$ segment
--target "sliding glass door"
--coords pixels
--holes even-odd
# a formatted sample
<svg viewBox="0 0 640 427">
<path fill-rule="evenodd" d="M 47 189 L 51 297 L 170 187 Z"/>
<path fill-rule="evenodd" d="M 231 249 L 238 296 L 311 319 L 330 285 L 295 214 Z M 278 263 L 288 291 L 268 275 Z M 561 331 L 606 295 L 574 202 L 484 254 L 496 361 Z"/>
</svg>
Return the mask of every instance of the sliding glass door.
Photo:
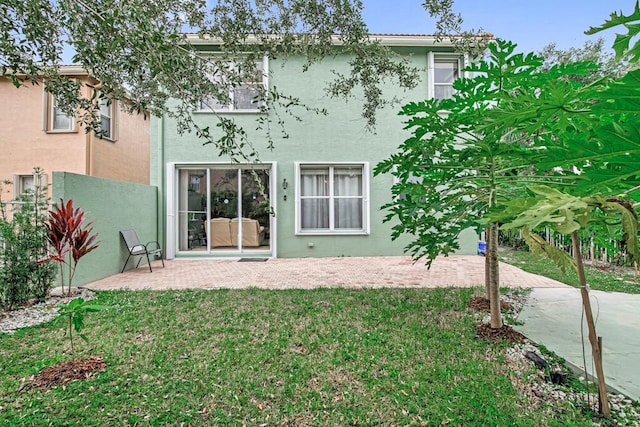
<svg viewBox="0 0 640 427">
<path fill-rule="evenodd" d="M 269 167 L 245 166 L 225 166 L 198 168 L 178 168 L 178 183 L 177 248 L 179 252 L 187 253 L 200 252 L 209 253 L 270 252 L 272 209 L 269 196 L 270 186 L 270 171 Z"/>
</svg>

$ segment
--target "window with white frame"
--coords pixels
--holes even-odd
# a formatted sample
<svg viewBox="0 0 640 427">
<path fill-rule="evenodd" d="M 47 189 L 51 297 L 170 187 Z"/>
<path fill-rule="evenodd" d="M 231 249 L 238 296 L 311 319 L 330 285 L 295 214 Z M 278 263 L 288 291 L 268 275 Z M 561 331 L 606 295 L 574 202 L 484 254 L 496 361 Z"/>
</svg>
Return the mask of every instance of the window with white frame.
<svg viewBox="0 0 640 427">
<path fill-rule="evenodd" d="M 14 192 L 16 196 L 19 196 L 35 190 L 35 182 L 34 175 L 17 175 L 14 183 L 15 187 Z"/>
<path fill-rule="evenodd" d="M 47 186 L 47 175 L 41 175 L 39 183 L 37 180 L 37 176 L 33 174 L 21 174 L 19 175 L 14 175 L 13 179 L 14 193 L 14 199 L 18 200 L 22 196 L 28 193 L 34 193 L 37 185 L 43 188 Z"/>
<path fill-rule="evenodd" d="M 44 129 L 48 132 L 71 132 L 75 131 L 75 116 L 68 114 L 60 108 L 54 95 L 45 92 L 45 120 Z"/>
<path fill-rule="evenodd" d="M 101 130 L 102 132 L 101 137 L 114 141 L 116 140 L 116 105 L 116 101 L 112 100 L 108 98 L 101 98 L 99 104 L 99 110 Z"/>
<path fill-rule="evenodd" d="M 346 164 L 336 164 L 330 165 L 297 163 L 296 167 L 297 183 L 296 189 L 297 199 L 296 207 L 297 211 L 297 232 L 302 233 L 368 233 L 368 163 Z"/>
<path fill-rule="evenodd" d="M 406 184 L 413 185 L 421 185 L 422 183 L 422 178 L 418 176 L 416 176 L 410 173 L 408 177 L 407 176 Z M 405 192 L 401 192 L 403 193 L 399 193 L 396 197 L 397 200 L 406 200 L 407 198 L 407 193 Z M 399 178 L 394 176 L 394 184 L 397 184 L 401 182 Z"/>
<path fill-rule="evenodd" d="M 454 92 L 453 84 L 461 75 L 462 59 L 459 55 L 430 53 L 428 58 L 429 64 L 430 98 L 443 99 L 452 97 Z"/>
<path fill-rule="evenodd" d="M 200 102 L 199 111 L 240 112 L 258 112 L 264 104 L 264 94 L 267 88 L 268 64 L 267 56 L 259 60 L 251 62 L 245 61 L 228 62 L 224 65 L 228 67 L 231 73 L 237 73 L 239 77 L 239 83 L 233 84 L 226 79 L 222 72 L 214 73 L 212 77 L 213 82 L 223 86 L 223 91 L 229 91 L 225 94 L 226 102 L 213 96 L 206 97 Z"/>
</svg>

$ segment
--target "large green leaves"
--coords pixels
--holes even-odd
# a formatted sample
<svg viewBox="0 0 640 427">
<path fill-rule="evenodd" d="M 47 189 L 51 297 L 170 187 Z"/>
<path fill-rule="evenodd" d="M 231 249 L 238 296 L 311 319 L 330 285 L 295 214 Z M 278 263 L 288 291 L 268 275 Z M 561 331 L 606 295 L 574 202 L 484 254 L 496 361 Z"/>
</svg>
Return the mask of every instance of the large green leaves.
<svg viewBox="0 0 640 427">
<path fill-rule="evenodd" d="M 638 244 L 638 220 L 637 215 L 631 203 L 627 200 L 614 197 L 606 197 L 600 194 L 594 194 L 586 196 L 576 196 L 562 192 L 548 186 L 529 186 L 530 196 L 515 199 L 504 203 L 502 209 L 495 209 L 488 213 L 483 221 L 487 223 L 500 222 L 503 229 L 522 229 L 527 233 L 531 230 L 541 229 L 546 226 L 566 235 L 586 228 L 589 223 L 612 224 L 620 224 L 623 231 L 623 243 L 632 260 L 640 260 L 640 250 Z M 542 240 L 535 236 L 529 237 L 525 236 L 529 245 L 535 246 L 534 251 L 546 253 L 564 269 L 567 265 L 566 257 L 560 255 L 561 250 L 548 248 Z"/>
<path fill-rule="evenodd" d="M 515 44 L 500 40 L 490 46 L 488 59 L 468 67 L 467 71 L 473 77 L 460 79 L 453 84 L 457 91 L 451 99 L 425 101 L 407 104 L 400 113 L 408 118 L 406 127 L 413 133 L 399 148 L 398 152 L 379 164 L 375 170 L 375 174 L 392 173 L 398 182 L 392 187 L 393 201 L 383 207 L 390 211 L 385 220 L 397 219 L 392 237 L 397 238 L 404 233 L 413 236 L 413 240 L 406 249 L 416 258 L 426 257 L 429 262 L 438 255 L 451 253 L 458 247 L 457 238 L 462 230 L 477 225 L 477 221 L 488 208 L 520 195 L 524 186 L 535 182 L 550 183 L 565 183 L 570 181 L 569 176 L 553 173 L 537 174 L 531 160 L 539 155 L 527 133 L 515 131 L 496 119 L 495 111 L 514 97 L 536 98 L 536 87 L 530 82 L 537 77 L 536 70 L 542 63 L 542 59 L 532 54 L 515 53 Z"/>
<path fill-rule="evenodd" d="M 637 166 L 640 162 L 640 141 L 637 123 L 640 104 L 640 70 L 633 71 L 618 80 L 600 79 L 586 85 L 568 78 L 571 74 L 588 72 L 594 64 L 588 63 L 576 63 L 552 67 L 549 71 L 532 74 L 528 81 L 529 87 L 535 90 L 516 94 L 498 94 L 500 99 L 495 108 L 487 111 L 485 123 L 481 129 L 494 129 L 500 133 L 509 130 L 528 135 L 538 154 L 532 158 L 533 164 L 544 171 L 561 168 L 565 171 L 579 171 L 581 180 L 576 183 L 575 192 L 586 191 L 621 192 L 640 184 L 640 176 Z"/>
<path fill-rule="evenodd" d="M 625 15 L 621 12 L 617 12 L 611 13 L 610 18 L 601 25 L 597 27 L 591 27 L 584 34 L 595 34 L 604 30 L 620 26 L 624 26 L 627 30 L 627 34 L 617 34 L 613 47 L 616 53 L 618 59 L 624 56 L 631 55 L 633 61 L 638 61 L 640 58 L 640 44 L 637 40 L 634 45 L 630 47 L 631 42 L 640 32 L 640 4 L 637 0 L 633 13 L 629 15 Z"/>
<path fill-rule="evenodd" d="M 236 117 L 216 115 L 218 127 L 203 124 L 192 115 L 194 107 L 204 100 L 216 100 L 223 105 L 228 104 L 230 91 L 243 81 L 243 66 L 228 67 L 229 61 L 252 66 L 265 55 L 282 60 L 290 57 L 305 58 L 301 73 L 327 56 L 350 55 L 349 68 L 342 74 L 336 74 L 326 90 L 333 96 L 349 98 L 356 89 L 363 92 L 362 115 L 369 127 L 375 127 L 377 110 L 396 101 L 383 90 L 389 83 L 406 89 L 415 87 L 418 81 L 417 70 L 404 59 L 369 38 L 362 16 L 362 2 L 358 0 L 259 0 L 178 1 L 102 0 L 87 2 L 64 0 L 3 0 L 0 4 L 0 71 L 17 85 L 35 83 L 45 76 L 47 91 L 54 93 L 61 106 L 80 111 L 80 120 L 87 130 L 100 130 L 100 116 L 81 112 L 98 110 L 99 99 L 84 100 L 59 72 L 59 66 L 68 62 L 67 55 L 99 81 L 102 96 L 125 101 L 119 104 L 130 112 L 167 116 L 175 120 L 178 132 L 192 132 L 206 143 L 212 143 L 223 155 L 254 162 L 257 155 L 251 148 L 248 134 L 236 121 Z M 299 120 L 305 112 L 325 113 L 320 105 L 307 105 L 293 93 L 282 93 L 278 87 L 257 88 L 263 106 L 258 124 L 263 131 L 259 141 L 270 147 L 274 139 L 271 128 L 287 137 L 284 121 L 290 115 Z M 279 126 L 269 126 L 274 119 Z"/>
<path fill-rule="evenodd" d="M 85 326 L 84 320 L 85 318 L 85 313 L 96 312 L 106 309 L 108 307 L 97 304 L 91 301 L 85 301 L 82 297 L 72 299 L 66 304 L 60 304 L 56 306 L 61 310 L 61 314 L 68 319 L 68 330 L 67 330 L 73 352 L 74 351 L 73 336 L 74 330 L 84 341 L 88 341 L 88 337 L 80 332 Z"/>
</svg>

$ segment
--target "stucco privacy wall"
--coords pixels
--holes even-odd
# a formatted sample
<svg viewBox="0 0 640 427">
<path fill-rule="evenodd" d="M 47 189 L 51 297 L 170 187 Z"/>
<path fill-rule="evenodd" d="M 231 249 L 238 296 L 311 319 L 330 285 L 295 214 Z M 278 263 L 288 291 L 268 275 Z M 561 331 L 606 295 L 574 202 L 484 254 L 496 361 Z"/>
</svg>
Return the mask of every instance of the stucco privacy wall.
<svg viewBox="0 0 640 427">
<path fill-rule="evenodd" d="M 127 251 L 119 235 L 120 230 L 135 229 L 142 243 L 157 239 L 157 187 L 87 176 L 64 172 L 53 172 L 53 201 L 57 203 L 61 198 L 65 201 L 72 198 L 74 207 L 80 207 L 86 214 L 86 221 L 94 221 L 93 228 L 98 234 L 99 247 L 84 257 L 79 263 L 74 282 L 76 286 L 119 273 L 126 259 Z M 130 259 L 128 267 L 135 266 Z"/>
</svg>

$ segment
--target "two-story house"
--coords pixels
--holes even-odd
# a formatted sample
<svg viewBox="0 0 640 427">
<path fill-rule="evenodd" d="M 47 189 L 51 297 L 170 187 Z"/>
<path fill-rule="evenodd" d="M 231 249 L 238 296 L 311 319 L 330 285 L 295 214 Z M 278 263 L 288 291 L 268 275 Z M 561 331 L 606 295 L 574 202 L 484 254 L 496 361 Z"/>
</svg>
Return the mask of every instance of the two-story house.
<svg viewBox="0 0 640 427">
<path fill-rule="evenodd" d="M 174 121 L 168 117 L 154 118 L 151 124 L 151 183 L 160 189 L 160 226 L 168 257 L 307 257 L 401 255 L 408 240 L 391 241 L 391 224 L 382 222 L 385 214 L 380 207 L 391 200 L 392 176 L 373 176 L 372 171 L 376 164 L 390 155 L 409 135 L 403 128 L 403 118 L 397 115 L 398 107 L 385 109 L 379 113 L 376 133 L 369 132 L 360 111 L 361 103 L 329 98 L 324 89 L 334 70 L 348 72 L 349 55 L 345 54 L 325 59 L 301 73 L 304 58 L 289 58 L 285 64 L 278 58 L 266 58 L 256 67 L 260 78 L 232 90 L 230 105 L 201 105 L 192 112 L 198 124 L 216 126 L 215 113 L 233 117 L 248 133 L 259 152 L 260 163 L 245 164 L 231 162 L 190 134 L 178 135 Z M 399 88 L 387 87 L 388 96 L 395 96 L 407 102 L 449 96 L 452 92 L 452 84 L 463 68 L 463 57 L 455 53 L 452 45 L 421 35 L 380 35 L 375 37 L 424 71 L 420 83 L 413 91 L 405 93 Z M 327 109 L 328 115 L 304 114 L 301 121 L 290 120 L 285 123 L 289 137 L 276 139 L 274 150 L 269 150 L 255 124 L 262 112 L 252 100 L 256 85 L 273 85 L 283 92 L 299 98 L 306 104 Z M 461 237 L 461 253 L 476 253 L 477 236 L 471 230 Z"/>
<path fill-rule="evenodd" d="M 60 171 L 145 184 L 149 184 L 149 121 L 141 114 L 132 115 L 122 112 L 117 101 L 101 104 L 100 115 L 103 134 L 99 136 L 92 132 L 87 132 L 77 122 L 77 118 L 67 114 L 57 106 L 55 98 L 44 90 L 43 81 L 36 85 L 26 84 L 17 88 L 7 78 L 0 78 L 0 181 L 11 180 L 14 188 L 9 191 L 9 198 L 16 198 L 27 189 L 34 186 L 33 167 L 39 167 L 45 170 L 47 182 L 42 184 L 51 184 L 52 171 Z M 81 95 L 89 98 L 99 82 L 78 66 L 61 66 L 60 73 L 66 77 L 79 80 L 81 84 Z"/>
</svg>

